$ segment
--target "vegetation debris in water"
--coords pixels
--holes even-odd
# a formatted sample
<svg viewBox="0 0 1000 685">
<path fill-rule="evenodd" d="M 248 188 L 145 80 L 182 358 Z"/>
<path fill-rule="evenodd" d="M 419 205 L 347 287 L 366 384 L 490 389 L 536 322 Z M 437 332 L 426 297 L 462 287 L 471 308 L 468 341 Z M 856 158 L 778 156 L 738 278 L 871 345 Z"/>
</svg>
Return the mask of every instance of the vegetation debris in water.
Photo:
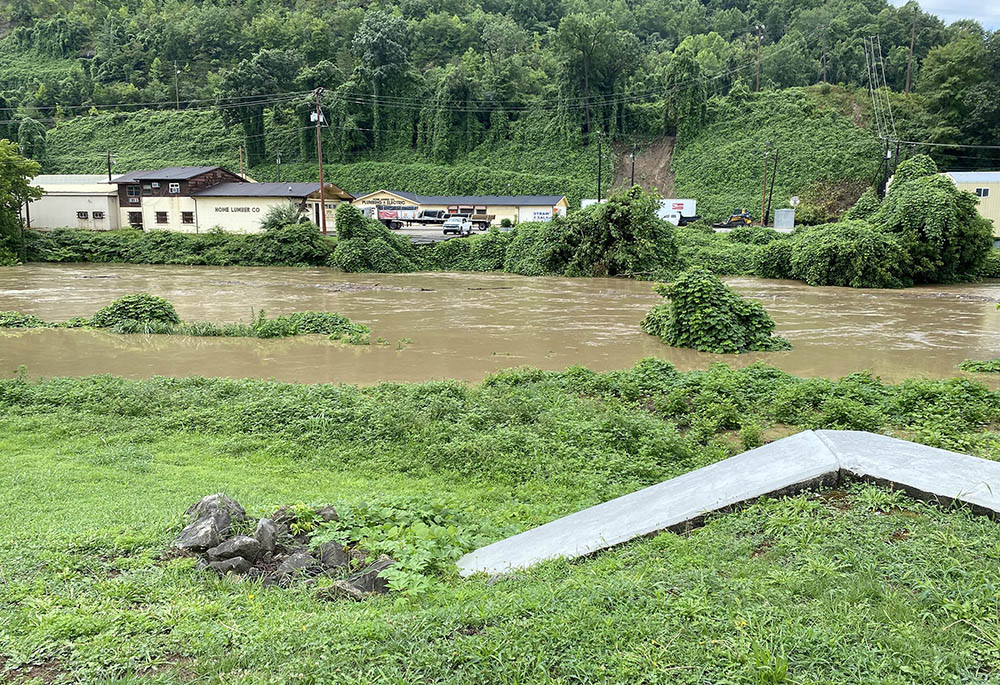
<svg viewBox="0 0 1000 685">
<path fill-rule="evenodd" d="M 47 322 L 37 317 L 17 312 L 0 312 L 0 328 L 76 328 L 87 327 L 108 329 L 121 334 L 160 334 L 208 337 L 240 337 L 273 338 L 315 334 L 327 335 L 333 340 L 341 340 L 350 344 L 365 345 L 369 343 L 369 328 L 337 313 L 308 311 L 291 313 L 268 318 L 263 310 L 259 311 L 250 323 L 182 322 L 171 303 L 163 298 L 144 293 L 125 295 L 89 317 L 77 317 L 61 323 Z"/>
<path fill-rule="evenodd" d="M 658 337 L 669 345 L 716 353 L 738 353 L 752 351 L 790 350 L 791 344 L 783 338 L 774 336 L 775 323 L 760 303 L 738 295 L 707 270 L 696 267 L 682 273 L 670 284 L 657 284 L 653 289 L 668 300 L 655 306 L 647 314 L 642 323 L 643 330 Z"/>
</svg>

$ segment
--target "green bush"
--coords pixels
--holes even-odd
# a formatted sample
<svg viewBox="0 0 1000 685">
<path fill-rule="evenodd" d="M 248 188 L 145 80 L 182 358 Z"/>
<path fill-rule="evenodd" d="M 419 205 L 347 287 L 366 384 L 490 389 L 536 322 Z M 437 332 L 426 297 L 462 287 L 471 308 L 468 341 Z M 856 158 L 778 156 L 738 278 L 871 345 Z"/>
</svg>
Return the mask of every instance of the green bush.
<svg viewBox="0 0 1000 685">
<path fill-rule="evenodd" d="M 0 311 L 0 328 L 36 328 L 47 327 L 51 325 L 36 316 L 14 311 Z"/>
<path fill-rule="evenodd" d="M 977 373 L 1000 373 L 1000 359 L 994 359 L 992 360 L 964 360 L 959 366 L 962 370 Z"/>
<path fill-rule="evenodd" d="M 729 241 L 742 244 L 765 245 L 773 241 L 784 239 L 786 236 L 771 228 L 759 226 L 741 226 L 733 229 L 728 233 L 723 234 Z"/>
<path fill-rule="evenodd" d="M 336 210 L 336 218 L 338 243 L 328 261 L 329 265 L 337 267 L 347 272 L 374 272 L 381 273 L 410 272 L 418 270 L 419 258 L 415 248 L 406 237 L 395 235 L 380 222 L 366 217 L 355 207 L 346 203 L 341 203 Z"/>
<path fill-rule="evenodd" d="M 709 271 L 697 266 L 685 271 L 669 285 L 657 285 L 655 290 L 669 301 L 653 307 L 642 322 L 643 330 L 658 337 L 669 345 L 716 353 L 736 353 L 758 350 L 781 350 L 791 348 L 785 339 L 772 336 L 775 324 L 760 303 L 740 297 Z"/>
<path fill-rule="evenodd" d="M 678 261 L 682 268 L 700 266 L 718 275 L 753 275 L 755 271 L 754 266 L 756 253 L 764 246 L 740 243 L 728 239 L 725 234 L 717 233 L 710 228 L 706 231 L 688 226 L 675 231 L 678 248 Z"/>
<path fill-rule="evenodd" d="M 92 231 L 77 229 L 60 229 L 47 232 L 25 231 L 27 261 L 211 265 L 271 266 L 324 265 L 333 250 L 333 241 L 322 236 L 316 226 L 306 222 L 267 230 L 258 234 L 233 234 L 215 230 L 198 234 L 189 234 L 166 231 L 145 232 L 129 228 L 111 231 Z"/>
<path fill-rule="evenodd" d="M 505 256 L 504 271 L 531 276 L 554 275 L 562 274 L 573 253 L 573 238 L 569 224 L 565 219 L 555 218 L 549 222 L 522 223 L 513 229 L 510 243 Z"/>
<path fill-rule="evenodd" d="M 873 188 L 868 188 L 853 206 L 845 212 L 842 218 L 845 220 L 870 220 L 872 216 L 876 213 L 881 205 L 881 201 Z"/>
<path fill-rule="evenodd" d="M 762 278 L 777 279 L 791 278 L 791 259 L 793 244 L 789 239 L 773 241 L 765 245 L 760 246 L 753 256 L 753 273 Z"/>
<path fill-rule="evenodd" d="M 905 278 L 914 283 L 945 283 L 974 278 L 981 268 L 992 246 L 992 226 L 977 212 L 977 197 L 966 191 L 959 191 L 951 179 L 938 173 L 935 163 L 925 155 L 917 155 L 901 164 L 877 212 L 869 219 L 873 225 L 898 237 L 899 243 L 907 253 L 908 263 Z"/>
<path fill-rule="evenodd" d="M 992 248 L 988 253 L 979 272 L 979 276 L 983 278 L 1000 278 L 1000 248 Z"/>
<path fill-rule="evenodd" d="M 817 226 L 797 231 L 791 240 L 790 263 L 790 276 L 815 286 L 825 285 L 846 286 L 861 288 L 890 288 L 907 286 L 908 256 L 906 251 L 895 237 L 861 221 L 847 221 L 838 223 Z"/>
<path fill-rule="evenodd" d="M 127 321 L 132 321 L 140 323 L 175 324 L 180 323 L 180 319 L 172 304 L 163 298 L 143 293 L 123 296 L 96 312 L 90 319 L 90 325 L 97 327 L 112 327 Z"/>
<path fill-rule="evenodd" d="M 647 193 L 637 186 L 611 196 L 607 202 L 594 205 L 569 217 L 568 245 L 574 251 L 564 271 L 568 276 L 651 276 L 658 270 L 673 268 L 676 264 L 677 250 L 671 225 L 656 216 L 660 199 L 655 193 Z"/>
</svg>

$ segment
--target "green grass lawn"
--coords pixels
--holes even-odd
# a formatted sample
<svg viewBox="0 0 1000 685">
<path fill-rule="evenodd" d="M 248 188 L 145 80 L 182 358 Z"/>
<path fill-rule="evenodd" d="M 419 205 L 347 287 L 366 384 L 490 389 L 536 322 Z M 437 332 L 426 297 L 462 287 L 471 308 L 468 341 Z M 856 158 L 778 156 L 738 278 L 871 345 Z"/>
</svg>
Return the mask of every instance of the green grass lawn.
<svg viewBox="0 0 1000 685">
<path fill-rule="evenodd" d="M 681 374 L 651 359 L 628 371 L 605 374 L 525 371 L 498 375 L 476 387 L 447 382 L 360 388 L 203 379 L 130 381 L 108 378 L 0 381 L 0 488 L 0 680 L 173 683 L 650 682 L 714 683 L 829 682 L 988 682 L 1000 665 L 1000 537 L 996 522 L 866 485 L 759 502 L 684 535 L 664 533 L 576 562 L 554 561 L 492 583 L 485 577 L 460 580 L 453 571 L 433 573 L 429 590 L 420 594 L 392 593 L 360 603 L 318 601 L 313 587 L 271 588 L 199 573 L 190 559 L 160 560 L 188 505 L 206 494 L 223 490 L 259 516 L 284 503 L 355 505 L 375 502 L 417 508 L 431 505 L 452 512 L 471 548 L 738 452 L 745 445 L 810 426 L 842 427 L 847 415 L 874 423 L 875 430 L 998 457 L 999 396 L 970 381 L 914 381 L 892 387 L 863 376 L 828 382 L 799 380 L 763 366 Z"/>
</svg>

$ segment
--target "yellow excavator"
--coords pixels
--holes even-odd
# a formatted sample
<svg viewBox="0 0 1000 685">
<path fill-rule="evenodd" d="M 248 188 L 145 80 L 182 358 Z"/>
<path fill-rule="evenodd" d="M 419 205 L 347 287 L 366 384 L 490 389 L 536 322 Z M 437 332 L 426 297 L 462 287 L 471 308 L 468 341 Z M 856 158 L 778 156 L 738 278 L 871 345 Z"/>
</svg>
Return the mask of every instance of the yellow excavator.
<svg viewBox="0 0 1000 685">
<path fill-rule="evenodd" d="M 730 228 L 753 225 L 753 218 L 746 208 L 733 210 L 728 220 L 724 222 L 713 223 L 713 228 Z"/>
</svg>

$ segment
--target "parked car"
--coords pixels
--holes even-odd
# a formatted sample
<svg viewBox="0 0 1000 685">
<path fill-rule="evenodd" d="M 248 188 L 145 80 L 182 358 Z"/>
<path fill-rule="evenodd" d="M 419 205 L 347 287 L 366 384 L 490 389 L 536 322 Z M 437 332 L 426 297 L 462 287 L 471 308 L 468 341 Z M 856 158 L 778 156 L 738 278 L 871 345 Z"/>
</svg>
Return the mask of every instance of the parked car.
<svg viewBox="0 0 1000 685">
<path fill-rule="evenodd" d="M 473 228 L 473 222 L 467 217 L 451 217 L 444 222 L 443 227 L 443 234 L 453 234 L 461 236 L 466 236 L 471 235 Z"/>
</svg>

